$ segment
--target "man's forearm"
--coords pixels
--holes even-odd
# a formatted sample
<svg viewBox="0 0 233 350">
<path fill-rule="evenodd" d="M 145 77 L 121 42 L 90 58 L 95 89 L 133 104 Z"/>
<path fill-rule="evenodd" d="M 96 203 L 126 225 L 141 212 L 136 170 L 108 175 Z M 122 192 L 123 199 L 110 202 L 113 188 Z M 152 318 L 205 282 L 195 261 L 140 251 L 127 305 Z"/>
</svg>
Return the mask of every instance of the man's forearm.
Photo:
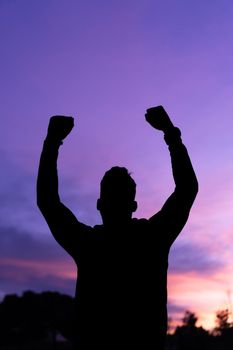
<svg viewBox="0 0 233 350">
<path fill-rule="evenodd" d="M 61 143 L 46 138 L 44 142 L 43 149 L 41 155 L 38 174 L 37 183 L 37 203 L 40 208 L 60 201 L 58 191 L 58 184 L 57 163 L 58 153 L 59 147 Z"/>
<path fill-rule="evenodd" d="M 167 132 L 166 132 L 164 137 L 167 144 L 168 144 L 171 157 L 173 175 L 176 186 L 176 191 L 182 192 L 186 195 L 195 197 L 197 193 L 198 189 L 198 184 L 197 179 L 188 154 L 186 147 L 182 143 L 180 130 L 177 128 L 172 128 Z"/>
</svg>

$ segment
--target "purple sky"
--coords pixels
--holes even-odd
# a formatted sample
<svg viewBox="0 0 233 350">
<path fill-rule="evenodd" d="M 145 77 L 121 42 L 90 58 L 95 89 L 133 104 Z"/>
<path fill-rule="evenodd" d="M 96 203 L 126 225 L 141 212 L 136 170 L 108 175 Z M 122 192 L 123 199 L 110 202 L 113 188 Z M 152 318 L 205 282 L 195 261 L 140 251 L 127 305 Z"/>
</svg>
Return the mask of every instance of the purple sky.
<svg viewBox="0 0 233 350">
<path fill-rule="evenodd" d="M 102 0 L 65 0 L 33 1 L 1 0 L 0 5 L 0 58 L 1 95 L 0 165 L 0 297 L 7 293 L 20 293 L 28 288 L 38 291 L 49 289 L 74 294 L 75 278 L 75 267 L 71 259 L 55 242 L 35 204 L 35 185 L 39 156 L 50 116 L 56 114 L 74 115 L 75 119 L 75 128 L 62 147 L 59 161 L 60 191 L 63 202 L 72 209 L 80 221 L 93 225 L 101 221 L 95 205 L 99 190 L 99 183 L 105 171 L 113 165 L 127 166 L 138 184 L 137 197 L 139 208 L 134 216 L 147 217 L 158 211 L 172 191 L 174 186 L 171 174 L 169 155 L 161 133 L 154 130 L 143 120 L 146 108 L 160 104 L 164 105 L 175 125 L 181 128 L 184 142 L 187 147 L 198 177 L 200 190 L 188 223 L 171 250 L 169 280 L 169 295 L 170 315 L 176 322 L 187 307 L 200 316 L 200 323 L 207 327 L 214 326 L 214 312 L 220 308 L 228 306 L 233 285 L 232 251 L 233 231 L 233 164 L 232 160 L 233 96 L 233 21 L 233 4 L 230 0 L 210 1 Z"/>
</svg>

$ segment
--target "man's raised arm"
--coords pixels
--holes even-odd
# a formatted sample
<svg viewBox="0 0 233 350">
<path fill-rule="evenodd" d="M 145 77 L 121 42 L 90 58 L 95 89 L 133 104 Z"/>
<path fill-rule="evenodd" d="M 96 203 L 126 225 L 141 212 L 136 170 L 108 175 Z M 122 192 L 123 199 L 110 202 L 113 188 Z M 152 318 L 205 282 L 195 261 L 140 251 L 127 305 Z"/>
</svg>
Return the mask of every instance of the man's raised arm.
<svg viewBox="0 0 233 350">
<path fill-rule="evenodd" d="M 198 191 L 198 182 L 194 171 L 186 148 L 182 143 L 180 130 L 173 125 L 165 110 L 162 106 L 147 109 L 146 118 L 147 122 L 153 127 L 164 132 L 164 138 L 169 148 L 171 159 L 173 175 L 175 183 L 175 190 L 165 203 L 161 210 L 149 219 L 151 223 L 157 223 L 163 226 L 168 235 L 168 241 L 170 246 L 183 228 L 188 218 L 189 213 Z"/>
<path fill-rule="evenodd" d="M 87 228 L 85 225 L 80 223 L 69 209 L 62 204 L 59 197 L 58 188 L 57 159 L 60 145 L 62 145 L 62 141 L 71 131 L 74 125 L 73 117 L 55 116 L 50 118 L 47 136 L 44 142 L 43 149 L 41 154 L 37 182 L 37 204 L 49 227 L 54 237 L 57 241 L 68 253 L 73 256 L 77 253 L 73 250 L 78 242 L 76 242 Z"/>
</svg>

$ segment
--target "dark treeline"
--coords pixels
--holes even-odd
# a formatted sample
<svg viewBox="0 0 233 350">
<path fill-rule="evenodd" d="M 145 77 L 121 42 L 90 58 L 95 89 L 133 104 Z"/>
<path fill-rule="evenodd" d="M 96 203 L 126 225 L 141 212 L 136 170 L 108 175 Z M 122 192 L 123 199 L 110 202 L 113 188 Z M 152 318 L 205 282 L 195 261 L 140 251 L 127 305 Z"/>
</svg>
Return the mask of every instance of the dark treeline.
<svg viewBox="0 0 233 350">
<path fill-rule="evenodd" d="M 41 349 L 46 350 L 71 349 L 72 331 L 73 303 L 74 301 L 72 297 L 55 292 L 49 292 L 37 293 L 30 291 L 25 291 L 21 297 L 14 294 L 10 295 L 6 295 L 0 306 L 0 350 L 14 350 L 18 349 L 27 350 L 34 350 Z"/>
<path fill-rule="evenodd" d="M 208 331 L 201 327 L 197 326 L 198 317 L 193 313 L 187 310 L 182 320 L 182 325 L 177 327 L 176 328 L 174 334 L 167 336 L 167 346 L 166 350 L 229 350 L 233 349 L 233 324 L 229 321 L 230 317 L 230 313 L 228 309 L 217 311 L 216 316 L 216 327 L 212 331 Z"/>
<path fill-rule="evenodd" d="M 37 293 L 30 291 L 26 291 L 22 296 L 12 295 L 7 295 L 0 304 L 0 350 L 7 350 L 26 349 L 35 350 L 40 349 L 49 350 L 72 350 L 72 333 L 73 305 L 74 301 L 72 297 L 55 292 L 49 292 Z M 211 332 L 197 326 L 198 317 L 190 311 L 186 311 L 180 326 L 176 327 L 174 333 L 167 336 L 167 345 L 166 350 L 229 350 L 233 348 L 233 325 L 230 321 L 230 312 L 227 310 L 221 310 L 216 313 L 216 328 Z"/>
</svg>

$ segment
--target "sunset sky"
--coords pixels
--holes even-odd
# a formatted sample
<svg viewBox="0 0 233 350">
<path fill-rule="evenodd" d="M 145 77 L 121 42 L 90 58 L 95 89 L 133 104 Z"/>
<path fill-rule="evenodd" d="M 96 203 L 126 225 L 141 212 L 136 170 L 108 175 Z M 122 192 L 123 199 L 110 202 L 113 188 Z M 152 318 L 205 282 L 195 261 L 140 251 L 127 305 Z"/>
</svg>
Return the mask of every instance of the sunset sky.
<svg viewBox="0 0 233 350">
<path fill-rule="evenodd" d="M 80 221 L 90 225 L 100 223 L 101 219 L 96 209 L 100 180 L 107 169 L 115 165 L 127 166 L 137 184 L 137 199 L 139 208 L 134 216 L 148 218 L 159 210 L 174 188 L 169 155 L 162 133 L 151 128 L 145 121 L 144 115 L 147 108 L 161 104 L 165 107 L 175 125 L 181 129 L 183 142 L 187 147 L 199 181 L 200 190 L 188 222 L 172 248 L 169 263 L 169 315 L 175 323 L 180 321 L 186 309 L 196 312 L 199 317 L 199 323 L 207 328 L 213 328 L 216 310 L 232 306 L 233 298 L 233 153 L 233 2 L 229 0 L 123 0 L 50 0 L 46 1 L 14 0 L 0 0 L 0 80 L 1 84 L 0 105 L 1 114 L 0 141 L 0 299 L 10 292 L 19 294 L 28 289 L 36 291 L 55 290 L 74 296 L 76 272 L 73 261 L 54 240 L 36 205 L 35 186 L 40 152 L 50 116 L 58 114 L 71 115 L 75 117 L 75 128 L 60 150 L 59 167 L 60 191 L 62 200 L 75 214 Z"/>
</svg>

